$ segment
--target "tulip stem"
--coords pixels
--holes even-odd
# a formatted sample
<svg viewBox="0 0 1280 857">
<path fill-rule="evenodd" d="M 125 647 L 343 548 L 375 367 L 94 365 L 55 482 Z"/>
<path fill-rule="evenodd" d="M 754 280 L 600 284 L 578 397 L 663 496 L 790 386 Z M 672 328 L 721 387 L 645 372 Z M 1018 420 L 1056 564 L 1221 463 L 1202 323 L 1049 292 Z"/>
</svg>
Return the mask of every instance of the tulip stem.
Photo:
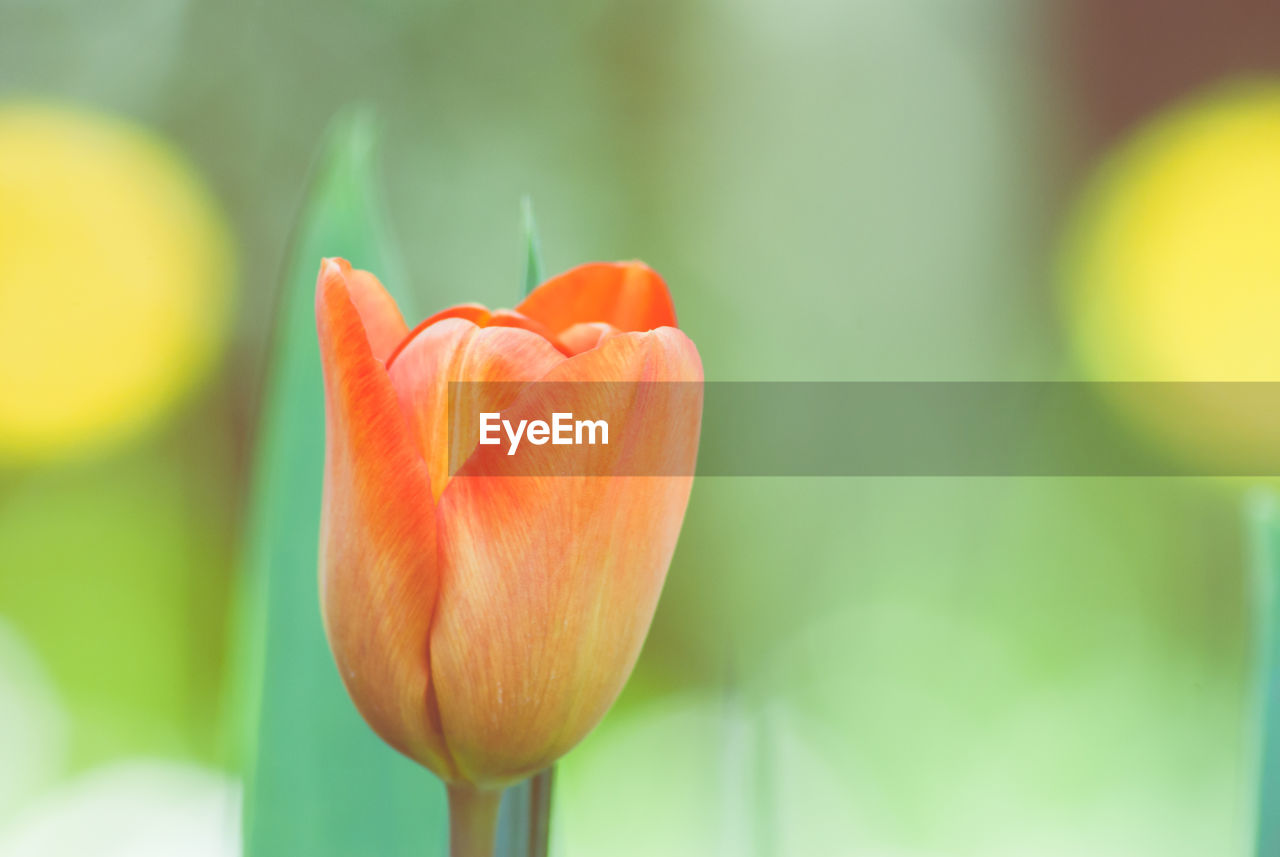
<svg viewBox="0 0 1280 857">
<path fill-rule="evenodd" d="M 530 784 L 529 816 L 530 820 L 529 849 L 528 857 L 547 857 L 552 788 L 554 767 L 548 767 L 533 777 Z"/>
<path fill-rule="evenodd" d="M 497 832 L 498 812 L 502 790 L 483 790 L 464 785 L 449 785 L 448 790 L 450 841 L 450 857 L 493 857 Z"/>
</svg>

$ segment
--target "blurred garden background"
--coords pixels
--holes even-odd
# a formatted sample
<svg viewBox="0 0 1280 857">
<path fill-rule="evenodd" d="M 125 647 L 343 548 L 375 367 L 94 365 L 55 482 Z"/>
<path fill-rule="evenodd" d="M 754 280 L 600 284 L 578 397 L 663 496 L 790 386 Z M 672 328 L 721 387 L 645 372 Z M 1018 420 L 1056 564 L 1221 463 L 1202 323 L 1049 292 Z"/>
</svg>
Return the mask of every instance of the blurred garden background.
<svg viewBox="0 0 1280 857">
<path fill-rule="evenodd" d="M 961 0 L 676 0 L 515 3 L 295 0 L 0 0 L 0 856 L 239 854 L 246 709 L 242 649 L 253 635 L 245 555 L 257 429 L 279 300 L 307 187 L 333 116 L 361 104 L 377 130 L 376 168 L 397 270 L 378 271 L 425 314 L 458 301 L 510 307 L 522 296 L 519 199 L 531 196 L 551 272 L 588 260 L 642 258 L 665 276 L 711 380 L 1280 380 L 1280 7 L 1265 0 Z M 699 479 L 653 630 L 631 683 L 605 723 L 558 767 L 553 846 L 561 857 L 664 855 L 1224 857 L 1249 853 L 1254 813 L 1250 712 L 1251 638 L 1243 479 Z"/>
</svg>

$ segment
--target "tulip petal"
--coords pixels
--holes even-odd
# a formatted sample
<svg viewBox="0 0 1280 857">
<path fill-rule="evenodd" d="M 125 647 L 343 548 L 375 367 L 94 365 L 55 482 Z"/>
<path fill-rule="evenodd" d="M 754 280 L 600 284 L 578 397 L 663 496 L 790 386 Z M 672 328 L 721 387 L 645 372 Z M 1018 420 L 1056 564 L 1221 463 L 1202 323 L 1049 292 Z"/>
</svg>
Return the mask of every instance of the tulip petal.
<svg viewBox="0 0 1280 857">
<path fill-rule="evenodd" d="M 436 531 L 429 472 L 416 448 L 387 372 L 377 356 L 395 330 L 386 307 L 372 288 L 377 281 L 347 277 L 342 264 L 325 263 L 317 286 L 317 319 L 326 390 L 326 462 L 320 550 L 321 605 L 326 632 L 342 679 L 365 720 L 390 745 L 448 778 L 455 771 L 440 729 L 430 681 L 429 630 L 437 598 Z"/>
<path fill-rule="evenodd" d="M 344 277 L 349 298 L 358 312 L 374 358 L 385 362 L 393 351 L 406 337 L 408 328 L 394 300 L 374 275 L 366 271 L 353 269 L 345 259 L 327 259 L 322 262 L 322 277 Z"/>
<path fill-rule="evenodd" d="M 440 497 L 438 544 L 441 586 L 430 649 L 445 737 L 461 775 L 475 784 L 501 784 L 540 769 L 570 749 L 599 721 L 625 683 L 643 643 L 677 539 L 692 483 L 692 476 L 556 476 L 555 456 L 578 454 L 579 446 L 540 446 L 551 462 L 540 476 L 514 476 L 517 460 L 498 447 L 480 446 Z M 642 396 L 633 381 L 702 381 L 702 370 L 695 347 L 680 330 L 665 328 L 653 332 L 621 334 L 555 367 L 542 381 L 582 381 L 581 412 L 627 429 L 602 451 L 601 474 L 613 463 L 616 472 L 656 439 L 667 446 L 657 454 L 676 463 L 671 473 L 693 473 L 701 411 L 701 387 L 694 397 Z"/>
<path fill-rule="evenodd" d="M 568 352 L 575 355 L 596 347 L 604 341 L 620 332 L 606 322 L 582 322 L 573 325 L 559 334 L 558 338 Z"/>
<path fill-rule="evenodd" d="M 512 327 L 527 330 L 537 334 L 547 340 L 563 353 L 570 353 L 556 339 L 544 325 L 513 310 L 490 311 L 487 307 L 477 303 L 469 303 L 452 306 L 431 316 L 416 326 L 393 351 L 386 362 L 388 367 L 399 358 L 400 354 L 426 331 L 441 321 L 453 318 L 468 320 L 478 327 Z"/>
<path fill-rule="evenodd" d="M 568 352 L 551 331 L 541 322 L 526 316 L 516 310 L 500 309 L 493 312 L 486 325 L 497 327 L 502 326 L 519 328 L 533 332 L 546 339 L 554 346 L 567 356 L 573 352 Z"/>
<path fill-rule="evenodd" d="M 677 327 L 674 306 L 664 281 L 656 272 L 639 262 L 585 264 L 550 279 L 532 291 L 516 309 L 521 313 L 544 324 L 555 335 L 581 322 L 604 322 L 622 331 L 646 331 L 665 326 Z"/>
<path fill-rule="evenodd" d="M 510 401 L 491 399 L 482 409 L 467 402 L 456 402 L 451 414 L 449 398 L 449 382 L 519 382 L 537 380 L 566 359 L 546 338 L 523 328 L 506 326 L 480 327 L 467 318 L 456 316 L 444 318 L 413 336 L 392 362 L 388 371 L 402 408 L 411 423 L 417 446 L 428 465 L 434 498 L 438 499 L 449 480 L 451 447 L 454 461 L 465 461 L 478 440 L 478 425 L 471 422 L 462 425 L 457 417 L 485 410 L 501 411 Z M 512 397 L 518 388 L 496 385 L 466 387 L 474 395 Z"/>
</svg>

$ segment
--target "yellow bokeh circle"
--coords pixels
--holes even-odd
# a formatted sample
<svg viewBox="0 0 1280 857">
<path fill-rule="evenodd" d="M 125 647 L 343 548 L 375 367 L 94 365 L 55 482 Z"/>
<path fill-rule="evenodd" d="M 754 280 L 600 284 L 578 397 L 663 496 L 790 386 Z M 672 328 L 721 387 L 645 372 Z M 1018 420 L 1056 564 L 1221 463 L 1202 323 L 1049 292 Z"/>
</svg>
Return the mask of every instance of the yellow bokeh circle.
<svg viewBox="0 0 1280 857">
<path fill-rule="evenodd" d="M 1202 382 L 1280 381 L 1280 82 L 1252 81 L 1220 87 L 1154 117 L 1106 158 L 1086 188 L 1069 222 L 1062 256 L 1067 318 L 1081 362 L 1090 378 L 1106 381 Z M 1280 416 L 1264 396 L 1209 383 L 1138 392 L 1140 419 L 1162 439 L 1197 457 L 1225 464 L 1250 460 L 1273 438 L 1280 438 Z"/>
<path fill-rule="evenodd" d="M 146 130 L 124 121 L 46 103 L 0 103 L 0 461 L 35 461 L 81 453 L 127 438 L 153 423 L 189 387 L 209 370 L 227 328 L 233 275 L 232 244 L 224 221 L 206 187 L 174 149 Z"/>
</svg>

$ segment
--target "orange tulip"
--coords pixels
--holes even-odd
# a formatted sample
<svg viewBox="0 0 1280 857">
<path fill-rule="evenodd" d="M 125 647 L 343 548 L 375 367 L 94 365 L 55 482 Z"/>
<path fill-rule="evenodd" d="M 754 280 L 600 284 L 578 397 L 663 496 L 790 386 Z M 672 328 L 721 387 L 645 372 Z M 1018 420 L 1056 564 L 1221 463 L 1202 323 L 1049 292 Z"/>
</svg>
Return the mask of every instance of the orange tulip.
<svg viewBox="0 0 1280 857">
<path fill-rule="evenodd" d="M 581 740 L 609 709 L 633 667 L 650 624 L 687 505 L 692 475 L 625 475 L 624 464 L 659 439 L 671 474 L 692 474 L 701 415 L 700 385 L 696 399 L 612 394 L 610 384 L 586 384 L 582 409 L 625 429 L 601 454 L 592 475 L 557 475 L 553 463 L 575 447 L 537 447 L 551 464 L 535 476 L 520 475 L 516 458 L 476 444 L 476 431 L 448 409 L 449 382 L 577 382 L 703 381 L 697 348 L 677 327 L 672 301 L 660 276 L 640 263 L 584 265 L 541 284 L 513 311 L 464 304 L 436 314 L 411 331 L 377 278 L 340 260 L 324 261 L 317 286 L 317 315 L 326 391 L 327 444 L 320 561 L 322 612 L 331 649 L 348 692 L 366 721 L 389 745 L 426 766 L 450 784 L 451 800 L 470 801 L 547 767 Z"/>
</svg>

